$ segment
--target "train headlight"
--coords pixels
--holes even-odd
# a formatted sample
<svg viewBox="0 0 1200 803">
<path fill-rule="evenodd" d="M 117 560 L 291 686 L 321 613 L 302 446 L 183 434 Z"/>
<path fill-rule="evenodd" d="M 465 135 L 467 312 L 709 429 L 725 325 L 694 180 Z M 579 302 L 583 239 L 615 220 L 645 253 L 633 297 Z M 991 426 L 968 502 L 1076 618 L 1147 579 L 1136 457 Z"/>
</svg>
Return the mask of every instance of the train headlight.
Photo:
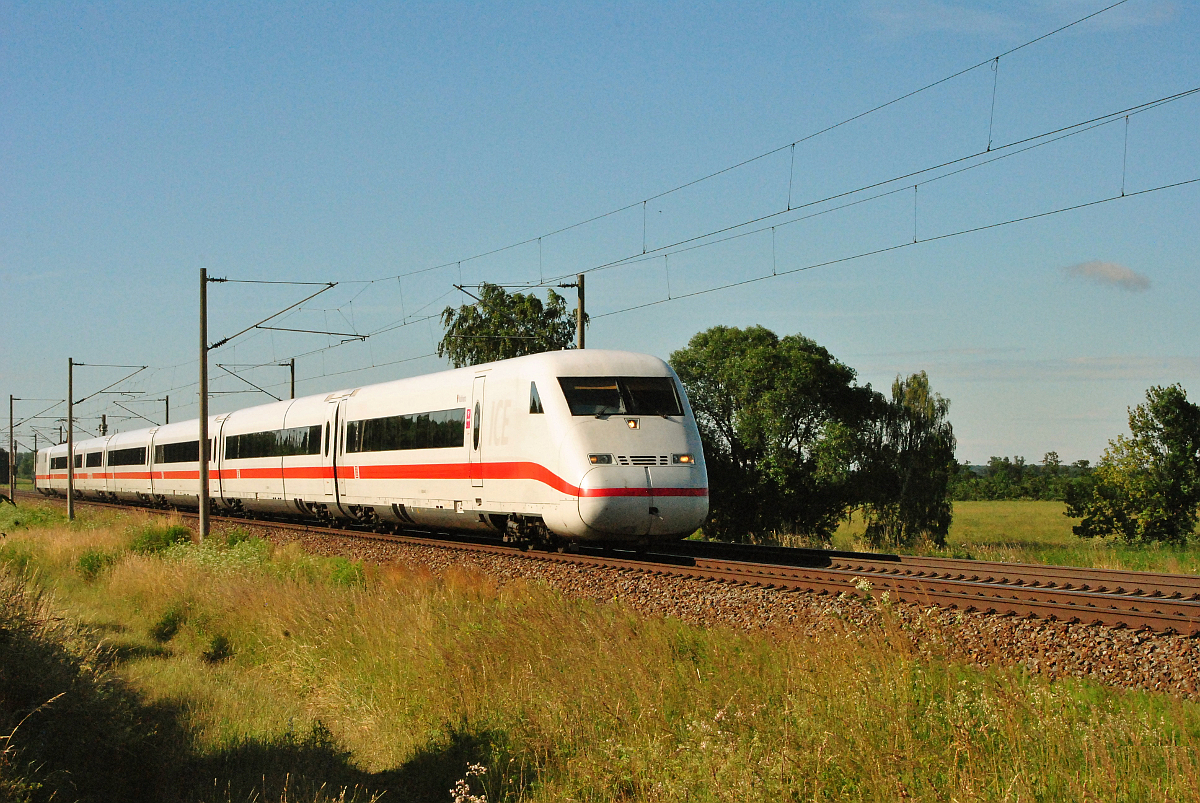
<svg viewBox="0 0 1200 803">
<path fill-rule="evenodd" d="M 613 458 L 611 454 L 589 454 L 589 462 L 594 465 L 609 465 L 613 463 Z"/>
<path fill-rule="evenodd" d="M 672 464 L 689 465 L 695 465 L 695 460 L 694 455 L 690 453 L 686 453 L 682 454 L 672 454 Z"/>
<path fill-rule="evenodd" d="M 635 430 L 639 428 L 639 419 L 632 418 L 628 418 L 626 421 L 627 427 L 632 430 Z"/>
</svg>

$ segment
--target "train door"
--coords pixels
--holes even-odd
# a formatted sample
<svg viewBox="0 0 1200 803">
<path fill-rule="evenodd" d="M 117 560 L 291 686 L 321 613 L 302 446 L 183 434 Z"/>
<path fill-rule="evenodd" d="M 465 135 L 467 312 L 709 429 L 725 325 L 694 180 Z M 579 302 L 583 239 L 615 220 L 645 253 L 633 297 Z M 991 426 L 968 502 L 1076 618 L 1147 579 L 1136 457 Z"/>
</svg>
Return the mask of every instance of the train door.
<svg viewBox="0 0 1200 803">
<path fill-rule="evenodd" d="M 338 427 L 340 419 L 338 413 L 340 402 L 326 403 L 326 421 L 323 429 L 322 462 L 323 489 L 327 505 L 335 505 L 337 501 L 337 492 L 335 480 Z"/>
<path fill-rule="evenodd" d="M 109 489 L 109 477 L 108 470 L 105 465 L 105 456 L 107 453 L 108 436 L 103 441 L 100 447 L 99 454 L 90 458 L 93 465 L 93 477 L 98 479 L 95 488 L 102 493 L 106 493 Z M 85 457 L 85 464 L 89 462 L 89 458 Z"/>
<path fill-rule="evenodd" d="M 336 500 L 339 505 L 347 490 L 346 485 L 346 470 L 343 465 L 345 461 L 346 399 L 344 398 L 338 401 L 335 414 L 334 442 L 331 448 L 335 455 L 334 472 L 336 480 Z"/>
<path fill-rule="evenodd" d="M 224 504 L 224 485 L 223 481 L 224 457 L 224 447 L 223 426 L 229 414 L 224 414 L 214 418 L 209 426 L 210 444 L 209 461 L 210 481 L 210 498 L 220 499 Z"/>
<path fill-rule="evenodd" d="M 161 479 L 155 483 L 155 446 L 154 437 L 159 427 L 153 427 L 148 430 L 147 451 L 147 457 L 146 461 L 148 468 L 148 477 L 151 495 L 163 493 L 163 487 L 164 483 Z"/>
<path fill-rule="evenodd" d="M 482 416 L 484 408 L 484 389 L 486 376 L 476 376 L 474 380 L 472 390 L 471 407 L 468 411 L 467 420 L 469 424 L 469 473 L 473 487 L 483 487 L 482 452 Z"/>
</svg>

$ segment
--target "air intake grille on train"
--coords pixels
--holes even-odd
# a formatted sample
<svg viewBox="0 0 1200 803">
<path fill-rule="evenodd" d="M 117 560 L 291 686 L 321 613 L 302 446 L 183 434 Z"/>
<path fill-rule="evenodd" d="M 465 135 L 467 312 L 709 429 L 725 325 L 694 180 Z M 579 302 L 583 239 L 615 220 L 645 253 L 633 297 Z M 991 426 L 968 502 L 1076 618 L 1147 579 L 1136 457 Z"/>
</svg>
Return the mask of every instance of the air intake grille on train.
<svg viewBox="0 0 1200 803">
<path fill-rule="evenodd" d="M 669 465 L 669 455 L 617 455 L 619 465 L 651 466 L 656 465 Z"/>
</svg>

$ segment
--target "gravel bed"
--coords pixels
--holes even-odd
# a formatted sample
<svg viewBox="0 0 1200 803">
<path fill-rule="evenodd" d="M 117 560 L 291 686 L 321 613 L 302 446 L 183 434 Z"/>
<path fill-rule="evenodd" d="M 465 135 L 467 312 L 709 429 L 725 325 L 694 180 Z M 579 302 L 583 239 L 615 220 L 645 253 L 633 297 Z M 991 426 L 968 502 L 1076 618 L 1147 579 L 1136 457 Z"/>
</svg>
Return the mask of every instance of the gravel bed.
<svg viewBox="0 0 1200 803">
<path fill-rule="evenodd" d="M 503 583 L 515 580 L 541 582 L 569 596 L 604 602 L 619 602 L 647 616 L 673 616 L 693 624 L 727 626 L 750 631 L 779 629 L 819 636 L 848 628 L 879 628 L 886 618 L 908 636 L 918 653 L 943 655 L 981 665 L 1022 665 L 1032 673 L 1050 677 L 1084 677 L 1114 686 L 1166 692 L 1194 699 L 1200 698 L 1200 645 L 1195 638 L 1105 627 L 929 608 L 866 596 L 858 597 L 778 590 L 687 578 L 660 576 L 635 570 L 618 570 L 542 560 L 516 553 L 511 555 L 469 551 L 436 545 L 413 545 L 252 525 L 275 543 L 298 542 L 305 550 L 316 554 L 345 556 L 376 563 L 398 563 L 439 574 L 452 567 L 477 569 Z"/>
</svg>

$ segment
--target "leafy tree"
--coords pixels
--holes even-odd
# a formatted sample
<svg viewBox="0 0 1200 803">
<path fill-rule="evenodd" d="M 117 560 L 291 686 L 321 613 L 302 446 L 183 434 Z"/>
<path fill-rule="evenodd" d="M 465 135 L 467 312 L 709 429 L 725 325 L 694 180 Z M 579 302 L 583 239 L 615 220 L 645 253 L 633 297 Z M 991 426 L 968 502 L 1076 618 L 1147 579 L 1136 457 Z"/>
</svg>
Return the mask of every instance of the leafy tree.
<svg viewBox="0 0 1200 803">
<path fill-rule="evenodd" d="M 1158 542 L 1181 543 L 1194 533 L 1200 501 L 1200 407 L 1188 401 L 1184 389 L 1179 385 L 1151 387 L 1146 394 L 1147 401 L 1129 410 L 1130 438 L 1120 435 L 1110 443 L 1093 473 L 1091 485 L 1074 488 L 1068 496 L 1067 516 L 1083 519 L 1073 530 L 1077 536 L 1088 538 L 1113 535 L 1131 543 Z"/>
<path fill-rule="evenodd" d="M 931 391 L 927 374 L 923 371 L 904 379 L 898 376 L 893 384 L 891 400 L 877 402 L 877 412 L 866 429 L 862 462 L 862 497 L 867 539 L 876 547 L 911 545 L 922 539 L 943 547 L 952 516 L 949 488 L 950 476 L 958 470 L 954 454 L 956 441 L 948 419 L 949 401 Z"/>
<path fill-rule="evenodd" d="M 480 286 L 480 300 L 477 304 L 446 308 L 441 315 L 445 333 L 437 348 L 438 355 L 448 357 L 455 367 L 460 367 L 572 347 L 576 333 L 576 311 L 568 309 L 564 298 L 551 289 L 545 304 L 533 294 L 509 293 L 499 286 L 485 283 Z"/>
<path fill-rule="evenodd" d="M 827 350 L 801 335 L 779 337 L 761 325 L 742 329 L 718 326 L 696 334 L 685 348 L 671 354 L 670 361 L 685 387 L 700 428 L 709 475 L 711 514 L 704 530 L 713 537 L 743 539 L 781 530 L 804 533 L 827 541 L 850 505 L 850 472 L 857 429 L 869 409 L 873 390 L 854 386 L 855 371 L 836 360 Z"/>
</svg>

